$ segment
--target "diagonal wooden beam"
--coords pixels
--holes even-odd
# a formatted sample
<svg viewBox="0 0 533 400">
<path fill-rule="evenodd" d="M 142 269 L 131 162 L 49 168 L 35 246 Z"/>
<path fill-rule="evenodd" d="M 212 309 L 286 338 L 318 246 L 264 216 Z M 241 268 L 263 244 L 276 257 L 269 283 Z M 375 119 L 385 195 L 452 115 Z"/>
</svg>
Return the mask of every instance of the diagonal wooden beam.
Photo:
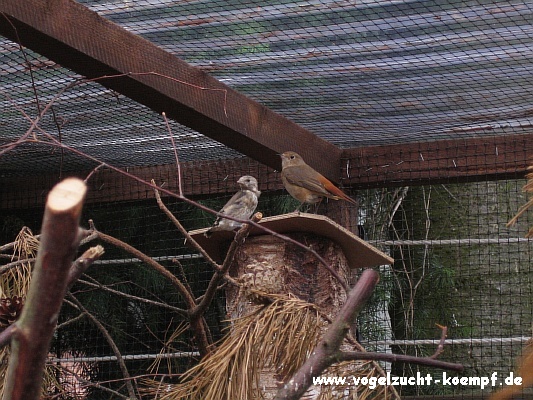
<svg viewBox="0 0 533 400">
<path fill-rule="evenodd" d="M 89 78 L 126 74 L 119 77 L 98 80 L 101 84 L 151 108 L 158 113 L 165 112 L 168 117 L 275 169 L 280 169 L 281 163 L 277 154 L 290 149 L 301 154 L 307 162 L 332 180 L 338 182 L 341 150 L 335 146 L 280 115 L 228 87 L 201 70 L 190 65 L 152 43 L 124 29 L 73 0 L 1 0 L 0 5 L 0 34 L 47 57 L 55 62 Z"/>
</svg>

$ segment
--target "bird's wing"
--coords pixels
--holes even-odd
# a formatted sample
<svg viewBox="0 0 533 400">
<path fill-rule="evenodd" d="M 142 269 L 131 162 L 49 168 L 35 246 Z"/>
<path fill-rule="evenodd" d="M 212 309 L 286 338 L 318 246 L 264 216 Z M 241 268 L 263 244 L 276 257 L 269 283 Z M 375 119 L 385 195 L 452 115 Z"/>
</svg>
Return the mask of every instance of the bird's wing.
<svg viewBox="0 0 533 400">
<path fill-rule="evenodd" d="M 309 190 L 314 193 L 319 195 L 326 196 L 330 195 L 326 189 L 324 185 L 320 180 L 316 178 L 317 172 L 307 165 L 303 165 L 295 168 L 289 167 L 283 169 L 282 173 L 286 180 L 290 183 Z M 318 174 L 318 178 L 322 178 L 328 182 L 332 185 L 326 178 Z"/>
<path fill-rule="evenodd" d="M 282 172 L 288 182 L 309 190 L 315 194 L 335 199 L 341 198 L 356 205 L 356 202 L 333 184 L 333 183 L 306 164 L 302 166 L 298 166 L 296 170 L 291 167 L 285 168 Z"/>
<path fill-rule="evenodd" d="M 234 194 L 230 200 L 226 204 L 219 212 L 225 214 L 238 218 L 248 218 L 253 212 L 257 206 L 257 196 L 251 191 L 245 190 L 247 191 L 240 191 Z M 217 221 L 221 218 L 218 216 Z"/>
</svg>

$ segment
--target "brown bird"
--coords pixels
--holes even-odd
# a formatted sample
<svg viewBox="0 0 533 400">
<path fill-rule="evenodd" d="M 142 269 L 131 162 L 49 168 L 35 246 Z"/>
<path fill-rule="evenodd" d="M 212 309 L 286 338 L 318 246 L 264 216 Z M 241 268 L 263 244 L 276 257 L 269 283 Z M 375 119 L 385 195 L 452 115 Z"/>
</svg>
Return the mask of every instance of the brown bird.
<svg viewBox="0 0 533 400">
<path fill-rule="evenodd" d="M 249 219 L 257 207 L 259 197 L 261 193 L 258 189 L 258 184 L 256 178 L 249 176 L 242 176 L 237 182 L 241 189 L 236 193 L 233 196 L 219 212 L 239 219 Z M 220 217 L 217 217 L 212 227 L 203 234 L 209 238 L 214 231 L 232 231 L 238 228 L 242 227 L 242 223 Z"/>
<path fill-rule="evenodd" d="M 288 151 L 281 154 L 282 162 L 282 171 L 281 173 L 282 181 L 289 194 L 301 203 L 296 211 L 299 211 L 300 207 L 305 203 L 313 204 L 318 203 L 325 197 L 337 200 L 342 199 L 356 205 L 356 201 L 349 197 L 326 178 L 311 167 L 307 165 L 300 155 L 292 151 Z"/>
</svg>

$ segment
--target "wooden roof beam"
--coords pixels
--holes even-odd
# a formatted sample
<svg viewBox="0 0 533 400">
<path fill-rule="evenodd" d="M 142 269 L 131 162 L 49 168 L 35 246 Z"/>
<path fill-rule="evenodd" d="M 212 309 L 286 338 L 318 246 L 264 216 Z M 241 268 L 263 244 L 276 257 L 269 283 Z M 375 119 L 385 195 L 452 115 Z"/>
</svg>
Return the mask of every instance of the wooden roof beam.
<svg viewBox="0 0 533 400">
<path fill-rule="evenodd" d="M 73 0 L 1 0 L 0 5 L 0 34 L 47 57 L 55 62 L 91 79 L 123 74 L 116 77 L 97 80 L 101 84 L 151 108 L 158 113 L 165 112 L 168 117 L 250 157 L 277 170 L 281 169 L 281 161 L 277 154 L 287 150 L 297 151 L 311 165 L 332 180 L 338 182 L 341 150 L 335 146 L 280 115 L 228 87 L 201 70 L 192 66 L 148 41 L 124 29 Z"/>
<path fill-rule="evenodd" d="M 346 167 L 342 168 L 344 185 L 362 189 L 374 187 L 431 184 L 451 182 L 456 183 L 463 182 L 523 177 L 532 162 L 531 157 L 533 153 L 533 132 L 526 133 L 492 136 L 488 136 L 410 143 L 345 149 L 342 158 Z"/>
</svg>

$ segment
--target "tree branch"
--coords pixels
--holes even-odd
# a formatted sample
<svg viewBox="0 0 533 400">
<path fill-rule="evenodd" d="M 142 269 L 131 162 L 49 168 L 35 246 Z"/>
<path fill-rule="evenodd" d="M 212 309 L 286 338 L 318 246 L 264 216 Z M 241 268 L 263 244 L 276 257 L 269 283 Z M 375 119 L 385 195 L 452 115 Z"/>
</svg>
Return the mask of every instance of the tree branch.
<svg viewBox="0 0 533 400">
<path fill-rule="evenodd" d="M 335 357 L 337 361 L 368 360 L 391 362 L 400 362 L 421 365 L 461 372 L 465 368 L 460 364 L 446 362 L 437 360 L 431 357 L 421 357 L 387 353 L 363 352 L 343 352 L 338 353 Z"/>
<path fill-rule="evenodd" d="M 87 187 L 80 179 L 68 178 L 56 185 L 49 193 L 45 207 L 39 248 L 27 297 L 19 320 L 14 323 L 11 352 L 9 362 L 4 397 L 13 400 L 36 400 L 40 398 L 44 367 L 55 327 L 68 282 L 68 274 L 79 243 L 79 221 Z"/>
<path fill-rule="evenodd" d="M 429 357 L 432 359 L 436 359 L 444 350 L 445 338 L 446 340 L 448 327 L 437 324 L 436 324 L 441 330 L 441 337 L 439 343 L 435 352 L 432 356 Z"/>
<path fill-rule="evenodd" d="M 209 255 L 189 234 L 187 231 L 179 221 L 165 205 L 162 200 L 159 192 L 158 187 L 152 178 L 151 182 L 155 195 L 157 203 L 160 208 L 169 218 L 180 232 L 205 259 L 211 265 L 216 269 L 219 269 L 220 267 Z"/>
<path fill-rule="evenodd" d="M 192 294 L 179 279 L 163 266 L 148 256 L 132 246 L 120 240 L 97 230 L 91 220 L 90 222 L 91 230 L 96 233 L 100 239 L 131 254 L 157 271 L 169 280 L 178 291 L 184 300 L 187 306 L 188 312 L 196 307 L 196 303 Z M 196 336 L 199 351 L 202 357 L 208 354 L 210 351 L 211 344 L 208 338 L 208 334 L 206 330 L 206 326 L 203 322 L 203 318 L 191 319 L 189 316 L 192 330 Z"/>
<path fill-rule="evenodd" d="M 378 272 L 372 270 L 365 270 L 356 284 L 349 294 L 347 301 L 311 355 L 295 374 L 277 393 L 275 400 L 297 400 L 306 392 L 312 382 L 312 377 L 320 375 L 326 368 L 335 363 L 344 361 L 363 360 L 398 362 L 404 362 L 451 370 L 461 372 L 464 366 L 458 364 L 440 361 L 434 359 L 442 352 L 447 331 L 447 327 L 439 326 L 442 330 L 441 339 L 435 353 L 430 357 L 421 357 L 360 351 L 352 352 L 340 351 L 340 346 L 348 333 L 351 323 L 356 317 L 372 293 L 379 280 Z"/>
<path fill-rule="evenodd" d="M 176 288 L 190 309 L 196 305 L 192 295 L 178 278 L 171 273 L 170 271 L 153 259 L 134 247 L 114 237 L 99 231 L 92 224 L 91 229 L 97 234 L 99 239 L 120 249 L 132 255 L 141 261 L 154 269 L 170 281 L 172 285 Z M 91 225 L 92 221 L 90 221 Z"/>
<path fill-rule="evenodd" d="M 14 324 L 14 323 L 10 325 L 0 333 L 0 348 L 3 347 L 8 344 L 18 328 L 16 324 Z"/>
<path fill-rule="evenodd" d="M 25 259 L 20 259 L 16 261 L 11 262 L 7 264 L 2 265 L 0 268 L 0 275 L 4 274 L 6 272 L 11 269 L 27 263 L 30 263 L 35 262 L 36 258 L 23 258 Z"/>
<path fill-rule="evenodd" d="M 250 224 L 244 224 L 235 235 L 233 242 L 232 242 L 221 267 L 215 271 L 209 283 L 208 287 L 199 304 L 194 309 L 190 310 L 191 319 L 197 316 L 203 314 L 213 299 L 220 283 L 224 280 L 225 276 L 232 264 L 237 250 L 242 243 L 244 242 L 250 231 Z M 256 222 L 262 218 L 262 213 L 256 213 L 251 219 Z"/>
<path fill-rule="evenodd" d="M 95 280 L 92 282 L 83 279 L 79 279 L 78 282 L 82 284 L 115 294 L 116 295 L 128 299 L 152 305 L 170 310 L 185 317 L 188 315 L 187 310 L 181 308 L 175 307 L 165 303 L 159 302 L 142 297 L 137 296 L 128 294 L 111 288 L 106 286 Z"/>
<path fill-rule="evenodd" d="M 113 352 L 116 357 L 123 376 L 125 379 L 126 386 L 128 390 L 129 398 L 132 400 L 137 399 L 133 386 L 130 379 L 130 375 L 120 351 L 107 330 L 99 320 L 86 309 L 76 297 L 69 293 L 69 297 L 71 300 L 83 314 L 87 316 L 97 327 L 106 339 Z"/>
<path fill-rule="evenodd" d="M 76 282 L 83 273 L 97 260 L 104 254 L 104 249 L 101 245 L 97 245 L 88 249 L 77 259 L 72 264 L 69 270 L 67 281 L 67 290 L 69 290 Z"/>
</svg>

